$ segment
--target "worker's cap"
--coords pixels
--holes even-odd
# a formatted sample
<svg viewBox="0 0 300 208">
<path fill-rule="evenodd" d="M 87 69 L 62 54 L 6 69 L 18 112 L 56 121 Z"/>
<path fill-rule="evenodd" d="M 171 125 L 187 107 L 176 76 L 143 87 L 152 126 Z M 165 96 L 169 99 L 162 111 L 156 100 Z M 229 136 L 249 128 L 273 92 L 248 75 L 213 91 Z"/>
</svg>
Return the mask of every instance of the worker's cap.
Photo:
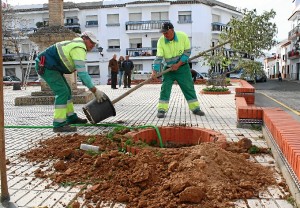
<svg viewBox="0 0 300 208">
<path fill-rule="evenodd" d="M 172 23 L 170 22 L 166 22 L 162 23 L 162 24 L 161 28 L 159 32 L 163 33 L 168 31 L 169 29 L 173 29 L 174 27 Z"/>
<path fill-rule="evenodd" d="M 90 31 L 86 31 L 82 33 L 81 36 L 81 37 L 84 36 L 88 37 L 91 41 L 97 44 L 100 42 L 98 41 L 96 36 L 94 35 L 95 34 Z"/>
</svg>

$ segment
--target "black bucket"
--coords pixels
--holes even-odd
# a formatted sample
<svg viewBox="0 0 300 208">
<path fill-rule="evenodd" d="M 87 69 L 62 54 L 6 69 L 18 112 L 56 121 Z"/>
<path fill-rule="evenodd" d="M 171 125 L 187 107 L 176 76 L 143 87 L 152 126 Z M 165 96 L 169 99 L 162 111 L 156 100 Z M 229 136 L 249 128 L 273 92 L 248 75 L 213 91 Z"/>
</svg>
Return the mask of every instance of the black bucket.
<svg viewBox="0 0 300 208">
<path fill-rule="evenodd" d="M 116 114 L 115 108 L 114 107 L 108 96 L 104 95 L 108 98 L 106 100 L 99 103 L 98 103 L 96 99 L 93 100 L 88 103 L 87 103 L 85 107 L 83 107 L 83 111 L 90 122 L 90 123 L 95 124 L 111 116 L 115 116 Z"/>
</svg>

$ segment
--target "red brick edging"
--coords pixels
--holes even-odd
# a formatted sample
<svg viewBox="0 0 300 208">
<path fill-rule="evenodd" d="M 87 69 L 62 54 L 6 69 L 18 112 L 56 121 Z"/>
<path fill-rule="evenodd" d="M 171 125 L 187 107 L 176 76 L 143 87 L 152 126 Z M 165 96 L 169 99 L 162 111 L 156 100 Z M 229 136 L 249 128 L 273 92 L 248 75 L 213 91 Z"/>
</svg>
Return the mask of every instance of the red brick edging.
<svg viewBox="0 0 300 208">
<path fill-rule="evenodd" d="M 299 137 L 300 133 L 300 122 L 299 122 L 286 112 L 278 108 L 264 108 L 264 112 L 263 117 L 264 124 L 268 129 L 272 135 L 277 144 L 281 150 L 284 156 L 297 176 L 300 182 L 300 141 Z"/>
<path fill-rule="evenodd" d="M 220 95 L 227 94 L 231 94 L 231 91 L 230 90 L 226 91 L 219 92 L 209 91 L 205 91 L 201 90 L 200 92 L 201 94 L 205 94 Z"/>
<path fill-rule="evenodd" d="M 226 145 L 226 137 L 222 133 L 207 129 L 202 128 L 190 127 L 182 127 L 158 127 L 162 138 L 163 143 L 170 142 L 175 144 L 190 145 L 195 145 L 199 144 L 203 142 L 213 142 L 219 144 L 223 149 Z M 141 130 L 134 132 L 129 132 L 125 135 L 130 138 L 134 141 L 142 141 L 148 144 L 154 141 L 159 145 L 159 140 L 155 129 L 151 128 Z M 136 155 L 141 147 L 131 146 L 126 146 L 126 150 Z"/>
<path fill-rule="evenodd" d="M 235 89 L 236 94 L 235 97 L 236 102 L 237 118 L 238 122 L 241 119 L 249 119 L 262 120 L 263 116 L 263 110 L 261 107 L 257 107 L 253 105 L 255 100 L 255 88 L 246 81 L 244 80 L 239 80 L 241 87 Z"/>
</svg>

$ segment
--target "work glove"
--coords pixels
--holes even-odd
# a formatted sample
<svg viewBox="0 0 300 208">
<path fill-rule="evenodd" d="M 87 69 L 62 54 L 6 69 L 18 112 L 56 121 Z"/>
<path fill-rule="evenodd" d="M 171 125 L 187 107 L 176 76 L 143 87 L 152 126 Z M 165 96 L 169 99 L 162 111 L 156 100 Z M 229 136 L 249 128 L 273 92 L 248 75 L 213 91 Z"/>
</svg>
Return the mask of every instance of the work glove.
<svg viewBox="0 0 300 208">
<path fill-rule="evenodd" d="M 104 92 L 101 91 L 97 89 L 94 93 L 95 96 L 98 103 L 105 101 L 107 98 L 107 97 Z"/>
</svg>

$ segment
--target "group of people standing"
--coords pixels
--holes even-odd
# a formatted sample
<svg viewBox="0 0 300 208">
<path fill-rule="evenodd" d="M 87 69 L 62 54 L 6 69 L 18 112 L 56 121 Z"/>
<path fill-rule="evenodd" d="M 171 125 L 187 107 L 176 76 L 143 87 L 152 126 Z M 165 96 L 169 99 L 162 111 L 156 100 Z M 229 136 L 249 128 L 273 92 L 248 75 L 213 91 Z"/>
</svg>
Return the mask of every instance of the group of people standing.
<svg viewBox="0 0 300 208">
<path fill-rule="evenodd" d="M 111 88 L 114 89 L 118 89 L 117 87 L 117 83 L 118 83 L 120 89 L 123 80 L 124 84 L 124 88 L 131 88 L 131 78 L 132 70 L 134 69 L 134 65 L 132 61 L 129 59 L 129 55 L 125 55 L 125 60 L 123 56 L 119 56 L 119 60 L 117 60 L 117 56 L 118 55 L 114 54 L 112 59 L 109 61 L 108 68 L 110 69 L 111 73 Z M 119 76 L 119 81 L 118 78 L 118 74 Z"/>
</svg>

